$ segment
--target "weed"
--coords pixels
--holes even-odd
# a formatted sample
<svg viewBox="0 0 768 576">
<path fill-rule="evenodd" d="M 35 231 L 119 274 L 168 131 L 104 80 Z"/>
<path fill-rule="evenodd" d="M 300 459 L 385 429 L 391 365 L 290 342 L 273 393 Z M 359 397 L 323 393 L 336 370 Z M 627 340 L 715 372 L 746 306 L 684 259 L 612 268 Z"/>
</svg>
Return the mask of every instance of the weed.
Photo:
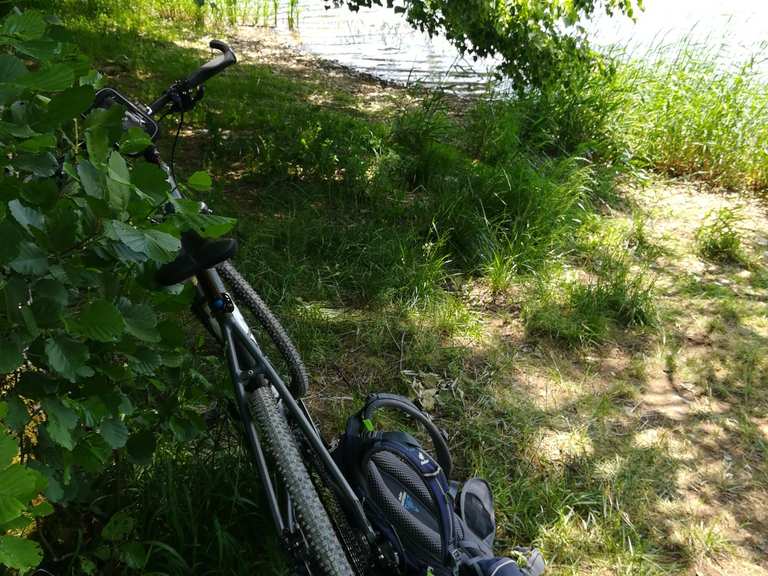
<svg viewBox="0 0 768 576">
<path fill-rule="evenodd" d="M 695 233 L 696 252 L 703 258 L 715 262 L 725 264 L 745 264 L 748 260 L 743 247 L 741 233 L 738 226 L 741 221 L 741 217 L 737 209 L 722 208 L 713 213 L 709 212 L 705 218 L 708 222 L 704 224 Z"/>
<path fill-rule="evenodd" d="M 589 344 L 602 342 L 609 338 L 611 331 L 615 326 L 628 327 L 653 327 L 657 321 L 653 292 L 653 283 L 644 272 L 634 272 L 622 267 L 589 281 L 570 280 L 558 287 L 556 282 L 540 283 L 524 309 L 526 327 L 530 333 L 550 336 L 570 344 Z"/>
<path fill-rule="evenodd" d="M 279 566 L 281 559 L 278 540 L 268 535 L 264 538 L 253 538 L 250 527 L 268 522 L 267 509 L 263 504 L 255 472 L 238 447 L 210 446 L 195 453 L 176 450 L 162 452 L 151 467 L 141 472 L 134 486 L 137 521 L 142 537 L 151 542 L 161 542 L 165 546 L 157 547 L 147 565 L 148 571 L 157 570 L 172 574 L 187 574 L 209 569 L 214 565 L 222 574 L 249 574 L 263 570 L 265 566 Z"/>
<path fill-rule="evenodd" d="M 722 557 L 732 549 L 732 543 L 724 534 L 720 525 L 716 522 L 706 523 L 701 521 L 680 527 L 680 531 L 687 550 L 693 560 L 698 561 L 702 561 L 707 559 L 714 560 Z"/>
<path fill-rule="evenodd" d="M 584 344 L 602 342 L 608 338 L 613 327 L 654 327 L 658 322 L 653 290 L 653 282 L 644 270 L 635 268 L 629 249 L 629 241 L 626 229 L 621 226 L 605 224 L 599 216 L 588 216 L 578 231 L 575 240 L 577 262 L 585 269 L 575 278 L 563 279 L 556 276 L 539 281 L 523 312 L 529 333 L 547 335 L 571 344 Z"/>
</svg>

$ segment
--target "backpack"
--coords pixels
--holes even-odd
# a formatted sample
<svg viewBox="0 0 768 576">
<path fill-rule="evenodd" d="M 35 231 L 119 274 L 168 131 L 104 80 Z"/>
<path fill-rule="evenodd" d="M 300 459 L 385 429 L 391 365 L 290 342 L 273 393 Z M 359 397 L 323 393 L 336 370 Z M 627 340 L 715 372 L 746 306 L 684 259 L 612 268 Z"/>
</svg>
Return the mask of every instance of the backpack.
<svg viewBox="0 0 768 576">
<path fill-rule="evenodd" d="M 372 525 L 392 552 L 392 569 L 403 575 L 424 576 L 522 576 L 540 574 L 542 570 L 521 569 L 516 561 L 506 558 L 495 558 L 492 547 L 495 524 L 490 489 L 483 479 L 472 479 L 462 486 L 450 480 L 452 462 L 445 435 L 426 414 L 405 397 L 391 394 L 374 394 L 368 397 L 362 409 L 348 419 L 346 429 L 332 455 L 359 498 Z M 421 424 L 431 439 L 435 453 L 434 457 L 411 435 L 402 431 L 374 431 L 373 416 L 381 408 L 392 408 L 405 413 Z M 472 487 L 483 487 L 487 490 L 486 505 L 472 508 Z M 487 526 L 480 535 L 468 529 L 465 521 L 470 515 L 478 516 L 477 509 L 483 517 L 473 525 Z M 482 489 L 477 492 L 484 499 Z"/>
</svg>

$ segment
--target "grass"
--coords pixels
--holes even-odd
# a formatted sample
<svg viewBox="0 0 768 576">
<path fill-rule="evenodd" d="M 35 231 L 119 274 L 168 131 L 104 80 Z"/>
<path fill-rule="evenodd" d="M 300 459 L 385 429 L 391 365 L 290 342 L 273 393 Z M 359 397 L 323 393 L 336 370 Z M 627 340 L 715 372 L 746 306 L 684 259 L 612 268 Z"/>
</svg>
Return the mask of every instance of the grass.
<svg viewBox="0 0 768 576">
<path fill-rule="evenodd" d="M 142 569 L 148 572 L 170 574 L 252 574 L 268 569 L 279 573 L 283 562 L 276 536 L 269 533 L 253 539 L 253 528 L 271 521 L 254 471 L 240 448 L 216 446 L 198 446 L 196 451 L 173 449 L 161 452 L 151 467 L 138 474 L 131 487 L 137 498 L 131 504 L 137 523 L 141 528 L 139 536 L 148 553 Z M 282 565 L 282 571 L 288 572 L 287 567 Z"/>
<path fill-rule="evenodd" d="M 629 228 L 592 214 L 588 217 L 575 233 L 574 252 L 571 259 L 577 267 L 545 274 L 537 281 L 523 310 L 525 325 L 529 334 L 549 336 L 567 345 L 586 345 L 604 342 L 616 333 L 617 329 L 654 328 L 658 323 L 653 279 L 643 262 L 635 253 L 648 254 L 651 244 L 644 236 L 642 225 L 636 215 Z"/>
<path fill-rule="evenodd" d="M 325 70 L 295 72 L 283 62 L 243 62 L 208 84 L 206 101 L 189 116 L 179 146 L 177 173 L 188 174 L 202 166 L 214 173 L 215 191 L 201 196 L 217 213 L 238 216 L 239 268 L 285 320 L 313 374 L 309 406 L 330 438 L 368 392 L 384 390 L 426 397 L 438 389 L 434 415 L 448 431 L 461 478 L 478 473 L 491 481 L 496 495 L 501 549 L 519 544 L 541 546 L 555 574 L 687 574 L 715 559 L 730 562 L 733 549 L 757 562 L 754 549 L 734 542 L 731 525 L 740 523 L 757 539 L 763 527 L 746 508 L 760 504 L 765 486 L 765 439 L 758 416 L 768 405 L 765 377 L 765 275 L 757 262 L 743 278 L 735 268 L 698 272 L 699 255 L 710 259 L 752 250 L 735 217 L 698 235 L 715 249 L 698 252 L 696 236 L 704 215 L 663 214 L 616 183 L 644 176 L 638 169 L 693 176 L 721 186 L 764 187 L 759 144 L 763 120 L 744 101 L 759 87 L 746 68 L 743 83 L 698 63 L 702 56 L 681 50 L 679 64 L 621 68 L 617 76 L 575 75 L 570 95 L 551 85 L 517 100 L 483 99 L 458 116 L 451 98 L 393 90 L 385 112 L 361 105 L 355 96 L 328 83 Z M 165 447 L 153 464 L 125 478 L 127 500 L 95 498 L 69 517 L 73 526 L 102 521 L 106 513 L 131 505 L 141 514 L 130 540 L 142 544 L 150 559 L 134 572 L 237 574 L 282 569 L 251 471 L 235 447 L 215 451 L 205 438 L 201 447 Z M 146 102 L 208 55 L 173 43 L 184 37 L 186 47 L 213 17 L 183 2 L 145 2 L 147 10 L 124 10 L 122 2 L 60 3 L 68 30 L 109 76 L 107 82 Z M 734 493 L 719 455 L 727 449 L 753 482 Z M 705 493 L 729 521 L 713 520 L 696 498 Z M 694 396 L 693 408 L 675 412 L 680 392 Z M 671 222 L 684 224 L 684 231 L 661 235 L 656 228 Z M 162 145 L 167 158 L 174 124 L 168 123 Z M 96 558 L 97 542 L 82 548 L 82 558 Z M 714 448 L 705 443 L 716 428 L 722 434 Z M 727 91 L 728 107 L 714 97 Z M 748 125 L 752 140 L 737 136 Z M 267 539 L 253 539 L 252 527 Z"/>
<path fill-rule="evenodd" d="M 740 216 L 738 211 L 728 208 L 721 208 L 713 214 L 708 214 L 707 221 L 696 232 L 695 239 L 697 252 L 703 258 L 717 263 L 728 264 L 745 264 L 748 260 L 743 247 L 743 243 L 739 229 Z"/>
<path fill-rule="evenodd" d="M 538 286 L 524 312 L 527 330 L 532 335 L 550 336 L 567 344 L 594 344 L 604 342 L 614 333 L 616 328 L 651 327 L 656 324 L 656 312 L 653 299 L 653 284 L 643 275 L 623 268 L 589 282 L 569 281 L 557 277 Z"/>
<path fill-rule="evenodd" d="M 620 82 L 627 85 L 627 103 L 621 108 L 620 129 L 626 134 L 628 149 L 635 162 L 671 176 L 687 176 L 700 179 L 720 187 L 765 189 L 768 184 L 768 160 L 763 152 L 768 142 L 767 96 L 759 65 L 765 56 L 759 51 L 740 63 L 727 62 L 715 43 L 704 45 L 686 41 L 677 46 L 658 46 L 629 65 L 620 68 Z"/>
</svg>

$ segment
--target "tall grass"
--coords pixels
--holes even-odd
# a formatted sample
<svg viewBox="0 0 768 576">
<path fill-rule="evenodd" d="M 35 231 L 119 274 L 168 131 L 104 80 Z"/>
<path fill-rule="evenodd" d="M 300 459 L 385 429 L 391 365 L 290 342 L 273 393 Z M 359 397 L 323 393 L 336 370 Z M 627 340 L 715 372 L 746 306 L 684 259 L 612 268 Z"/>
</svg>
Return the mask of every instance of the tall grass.
<svg viewBox="0 0 768 576">
<path fill-rule="evenodd" d="M 137 529 L 148 552 L 144 567 L 146 572 L 168 574 L 216 574 L 243 575 L 269 571 L 275 573 L 283 558 L 275 535 L 253 529 L 271 522 L 261 491 L 257 475 L 243 452 L 236 446 L 206 446 L 196 451 L 168 448 L 161 450 L 152 466 L 142 470 L 130 483 Z M 227 443 L 236 442 L 231 437 Z"/>
<path fill-rule="evenodd" d="M 277 26 L 281 6 L 285 6 L 287 23 L 290 30 L 299 26 L 299 13 L 298 0 L 143 0 L 133 3 L 133 9 L 127 9 L 128 5 L 120 0 L 63 0 L 54 3 L 49 0 L 31 0 L 32 5 L 52 6 L 55 11 L 63 13 L 73 12 L 90 19 L 97 18 L 100 22 L 123 29 L 138 30 L 145 32 L 169 27 L 170 23 L 177 32 L 184 28 L 192 29 L 202 33 L 207 27 L 216 29 L 222 26 L 250 25 Z"/>
<path fill-rule="evenodd" d="M 723 47 L 702 45 L 687 41 L 679 46 L 659 46 L 649 53 L 618 67 L 618 81 L 626 86 L 627 102 L 616 116 L 616 124 L 626 132 L 629 155 L 641 165 L 672 176 L 688 176 L 703 180 L 720 187 L 765 189 L 768 185 L 768 87 L 759 66 L 765 59 L 764 48 L 740 63 L 729 63 Z"/>
</svg>

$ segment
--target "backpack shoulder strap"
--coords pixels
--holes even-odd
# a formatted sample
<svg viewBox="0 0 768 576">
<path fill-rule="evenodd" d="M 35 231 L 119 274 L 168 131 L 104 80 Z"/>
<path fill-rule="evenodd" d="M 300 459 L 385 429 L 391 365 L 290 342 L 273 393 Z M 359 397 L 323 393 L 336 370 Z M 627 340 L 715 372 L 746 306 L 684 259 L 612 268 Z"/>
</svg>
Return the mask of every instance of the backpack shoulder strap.
<svg viewBox="0 0 768 576">
<path fill-rule="evenodd" d="M 430 436 L 436 452 L 436 458 L 447 479 L 451 479 L 452 461 L 444 432 L 437 427 L 427 413 L 421 410 L 412 402 L 403 396 L 385 393 L 380 393 L 369 395 L 360 414 L 362 426 L 370 426 L 371 419 L 377 410 L 384 408 L 394 408 L 408 414 L 424 426 Z"/>
</svg>

